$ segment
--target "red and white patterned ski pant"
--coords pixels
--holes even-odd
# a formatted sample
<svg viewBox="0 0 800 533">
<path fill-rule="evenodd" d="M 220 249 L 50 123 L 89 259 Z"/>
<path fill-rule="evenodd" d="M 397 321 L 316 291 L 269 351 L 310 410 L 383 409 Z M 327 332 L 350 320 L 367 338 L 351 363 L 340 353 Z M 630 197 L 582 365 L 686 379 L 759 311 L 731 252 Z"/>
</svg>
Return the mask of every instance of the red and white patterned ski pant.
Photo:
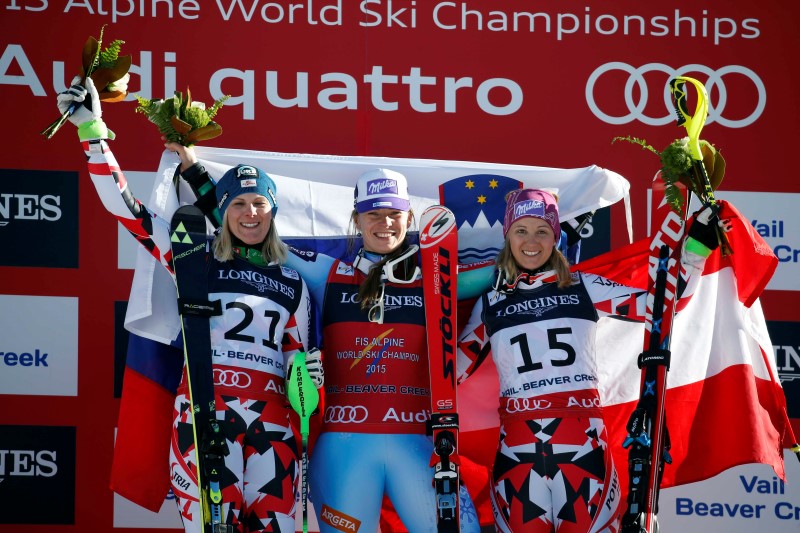
<svg viewBox="0 0 800 533">
<path fill-rule="evenodd" d="M 299 454 L 296 440 L 289 422 L 286 398 L 277 394 L 267 394 L 264 399 L 257 400 L 225 395 L 218 392 L 216 396 L 217 418 L 220 422 L 230 453 L 225 459 L 225 467 L 221 482 L 223 505 L 222 510 L 224 522 L 235 525 L 237 532 L 293 532 L 295 528 L 295 500 L 299 470 L 298 466 Z M 198 495 L 194 440 L 189 398 L 185 388 L 180 387 L 176 397 L 170 457 L 172 487 L 177 499 L 186 533 L 202 531 Z"/>
<path fill-rule="evenodd" d="M 551 418 L 547 419 L 506 421 L 501 427 L 499 443 L 493 473 L 492 502 L 498 531 L 536 533 L 583 533 L 618 532 L 620 519 L 619 509 L 621 497 L 617 474 L 607 447 L 607 434 L 601 418 Z"/>
</svg>

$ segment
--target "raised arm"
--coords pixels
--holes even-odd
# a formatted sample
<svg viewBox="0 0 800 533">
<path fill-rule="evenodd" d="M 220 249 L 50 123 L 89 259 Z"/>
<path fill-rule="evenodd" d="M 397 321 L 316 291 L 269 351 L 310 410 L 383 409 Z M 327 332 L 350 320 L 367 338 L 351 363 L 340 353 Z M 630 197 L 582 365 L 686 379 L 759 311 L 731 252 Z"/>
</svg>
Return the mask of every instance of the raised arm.
<svg viewBox="0 0 800 533">
<path fill-rule="evenodd" d="M 114 135 L 103 122 L 99 98 L 91 78 L 87 77 L 84 86 L 79 85 L 80 78 L 76 77 L 68 90 L 58 96 L 58 107 L 63 113 L 74 102 L 81 103 L 68 119 L 78 127 L 78 134 L 87 159 L 89 173 L 99 197 L 105 208 L 166 268 L 171 272 L 170 256 L 169 223 L 148 210 L 131 192 L 126 179 L 107 143 Z"/>
</svg>

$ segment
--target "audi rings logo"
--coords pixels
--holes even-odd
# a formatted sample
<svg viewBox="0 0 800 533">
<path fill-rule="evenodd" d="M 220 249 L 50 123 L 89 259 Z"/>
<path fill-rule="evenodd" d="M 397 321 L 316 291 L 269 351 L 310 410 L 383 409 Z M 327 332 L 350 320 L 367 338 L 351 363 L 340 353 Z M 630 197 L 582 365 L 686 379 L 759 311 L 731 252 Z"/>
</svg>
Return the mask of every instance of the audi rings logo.
<svg viewBox="0 0 800 533">
<path fill-rule="evenodd" d="M 246 388 L 250 386 L 251 382 L 251 378 L 247 373 L 233 370 L 221 369 L 214 368 L 213 372 L 215 385 L 220 386 L 225 386 L 241 388 Z"/>
<path fill-rule="evenodd" d="M 508 413 L 513 413 L 548 409 L 552 406 L 551 402 L 547 400 L 530 398 L 519 398 L 513 397 L 507 399 L 507 403 L 505 408 Z"/>
<path fill-rule="evenodd" d="M 692 73 L 700 73 L 708 77 L 705 86 L 709 96 L 715 88 L 716 101 L 712 104 L 709 98 L 707 124 L 715 122 L 730 128 L 742 128 L 753 124 L 763 113 L 766 102 L 766 90 L 763 82 L 755 72 L 741 65 L 731 65 L 715 70 L 701 64 L 688 64 L 676 69 L 661 63 L 649 63 L 637 68 L 622 62 L 610 62 L 600 66 L 592 73 L 587 81 L 585 94 L 587 103 L 594 115 L 604 122 L 615 125 L 624 124 L 637 120 L 651 126 L 665 125 L 676 121 L 674 107 L 667 82 L 677 76 Z M 595 100 L 595 84 L 604 74 L 617 70 L 629 74 L 622 94 L 629 113 L 621 116 L 612 116 L 601 110 Z M 758 95 L 758 101 L 750 114 L 740 119 L 731 119 L 723 116 L 729 96 L 724 79 L 729 74 L 738 74 L 745 77 L 753 84 Z M 667 74 L 658 87 L 663 90 L 664 105 L 664 115 L 652 117 L 644 113 L 649 97 L 649 89 L 644 75 L 651 72 L 659 72 Z M 634 99 L 634 87 L 638 87 L 639 93 L 638 99 Z M 618 93 L 611 96 L 618 97 Z"/>
<path fill-rule="evenodd" d="M 366 407 L 359 405 L 355 406 L 330 406 L 326 408 L 323 422 L 328 423 L 351 423 L 356 424 L 363 423 L 368 418 L 368 411 Z"/>
</svg>

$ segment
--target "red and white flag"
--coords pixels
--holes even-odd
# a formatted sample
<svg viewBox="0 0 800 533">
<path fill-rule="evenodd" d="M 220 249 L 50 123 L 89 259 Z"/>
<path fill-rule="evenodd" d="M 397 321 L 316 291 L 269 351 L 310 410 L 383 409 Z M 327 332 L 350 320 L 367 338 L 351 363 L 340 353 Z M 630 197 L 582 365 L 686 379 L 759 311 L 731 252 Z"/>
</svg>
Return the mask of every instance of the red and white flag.
<svg viewBox="0 0 800 533">
<path fill-rule="evenodd" d="M 723 202 L 722 218 L 731 220 L 733 227 L 729 237 L 734 253 L 723 258 L 718 250 L 707 260 L 698 290 L 675 317 L 671 347 L 672 361 L 668 377 L 666 412 L 673 463 L 665 468 L 662 486 L 666 487 L 703 480 L 734 466 L 750 463 L 768 463 L 780 477 L 784 477 L 783 448 L 789 448 L 795 441 L 786 410 L 786 402 L 775 365 L 771 342 L 758 298 L 778 264 L 771 249 L 745 218 L 731 205 Z M 642 339 L 632 331 L 643 326 L 603 318 L 609 323 L 598 329 L 598 355 L 601 389 L 606 407 L 605 413 L 612 443 L 621 443 L 626 434 L 625 425 L 638 398 L 640 373 L 634 362 Z M 640 287 L 646 282 L 646 271 L 632 268 L 624 274 L 630 280 L 621 280 L 613 275 L 613 262 L 605 276 Z M 617 467 L 623 474 L 627 467 L 627 449 L 613 447 Z M 604 267 L 598 263 L 581 266 L 584 270 L 596 272 Z"/>
</svg>

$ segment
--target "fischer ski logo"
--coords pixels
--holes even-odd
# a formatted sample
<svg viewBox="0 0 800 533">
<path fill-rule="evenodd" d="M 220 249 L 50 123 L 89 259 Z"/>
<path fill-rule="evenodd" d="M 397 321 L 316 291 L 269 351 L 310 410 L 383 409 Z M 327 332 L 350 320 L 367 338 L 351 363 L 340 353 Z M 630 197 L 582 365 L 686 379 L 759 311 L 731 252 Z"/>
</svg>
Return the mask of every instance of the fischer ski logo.
<svg viewBox="0 0 800 533">
<path fill-rule="evenodd" d="M 191 254 L 205 249 L 205 244 L 203 244 L 196 246 L 197 247 L 185 251 L 173 257 L 173 261 L 177 259 L 181 259 Z"/>
<path fill-rule="evenodd" d="M 195 450 L 199 450 L 195 467 L 200 496 L 200 514 L 202 522 L 215 531 L 230 533 L 232 526 L 226 525 L 222 516 L 222 504 L 221 473 L 224 466 L 225 457 L 229 452 L 226 441 L 215 415 L 214 373 L 212 367 L 210 316 L 221 314 L 220 301 L 208 301 L 208 278 L 206 267 L 206 220 L 201 210 L 195 206 L 189 205 L 178 208 L 171 221 L 171 250 L 177 290 L 179 312 L 181 316 L 184 350 L 184 364 L 187 370 Z"/>
</svg>

